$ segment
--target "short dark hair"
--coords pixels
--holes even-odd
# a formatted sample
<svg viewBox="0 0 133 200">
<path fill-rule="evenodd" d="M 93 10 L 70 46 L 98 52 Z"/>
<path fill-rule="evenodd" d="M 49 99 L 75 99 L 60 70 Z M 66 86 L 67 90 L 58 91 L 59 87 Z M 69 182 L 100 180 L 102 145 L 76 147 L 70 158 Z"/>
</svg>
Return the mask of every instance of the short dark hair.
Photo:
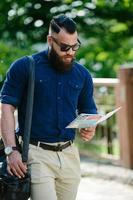
<svg viewBox="0 0 133 200">
<path fill-rule="evenodd" d="M 63 14 L 61 15 L 60 15 L 53 17 L 53 18 L 50 23 L 50 28 L 52 32 L 54 32 L 59 33 L 62 27 L 63 28 L 69 33 L 72 34 L 77 30 L 76 24 L 72 19 L 67 16 Z"/>
</svg>

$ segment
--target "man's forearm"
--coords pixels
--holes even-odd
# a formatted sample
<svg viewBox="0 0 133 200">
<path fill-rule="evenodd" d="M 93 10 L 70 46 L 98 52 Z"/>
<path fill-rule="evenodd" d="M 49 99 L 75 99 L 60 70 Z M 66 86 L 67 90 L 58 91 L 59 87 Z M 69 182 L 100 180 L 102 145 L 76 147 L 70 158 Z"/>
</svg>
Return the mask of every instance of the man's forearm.
<svg viewBox="0 0 133 200">
<path fill-rule="evenodd" d="M 1 132 L 2 136 L 5 146 L 16 146 L 15 137 L 15 133 L 14 135 L 15 129 L 15 120 L 14 113 L 15 109 L 12 105 L 6 104 L 2 104 L 1 107 Z"/>
<path fill-rule="evenodd" d="M 16 146 L 15 137 L 15 119 L 14 114 L 15 108 L 13 106 L 6 104 L 2 104 L 1 111 L 1 129 L 2 135 L 4 142 L 5 146 Z M 7 169 L 9 174 L 14 175 L 20 178 L 24 177 L 26 172 L 27 172 L 27 168 L 25 164 L 22 162 L 22 158 L 20 152 L 18 151 L 11 151 L 13 152 L 8 155 L 8 165 Z"/>
</svg>

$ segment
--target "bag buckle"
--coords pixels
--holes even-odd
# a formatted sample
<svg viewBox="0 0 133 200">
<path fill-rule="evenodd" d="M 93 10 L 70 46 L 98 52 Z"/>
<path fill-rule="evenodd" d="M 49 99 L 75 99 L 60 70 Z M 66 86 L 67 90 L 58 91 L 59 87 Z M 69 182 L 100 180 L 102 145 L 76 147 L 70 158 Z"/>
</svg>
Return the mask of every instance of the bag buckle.
<svg viewBox="0 0 133 200">
<path fill-rule="evenodd" d="M 38 141 L 37 146 L 38 147 L 40 147 L 40 141 Z"/>
</svg>

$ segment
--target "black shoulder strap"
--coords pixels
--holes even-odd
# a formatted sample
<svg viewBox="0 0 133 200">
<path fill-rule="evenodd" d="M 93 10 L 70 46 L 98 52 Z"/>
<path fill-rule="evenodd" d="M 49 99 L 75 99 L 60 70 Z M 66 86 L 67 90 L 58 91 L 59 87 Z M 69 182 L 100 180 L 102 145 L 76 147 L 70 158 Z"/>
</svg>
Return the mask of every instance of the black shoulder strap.
<svg viewBox="0 0 133 200">
<path fill-rule="evenodd" d="M 30 139 L 31 124 L 32 120 L 33 101 L 34 97 L 34 92 L 35 76 L 35 62 L 32 56 L 28 56 L 29 60 L 29 66 L 30 64 L 29 71 L 28 87 L 27 98 L 26 113 L 25 120 L 24 133 L 23 137 L 23 141 L 22 156 L 22 160 L 23 162 L 27 162 L 28 158 L 29 143 Z"/>
</svg>

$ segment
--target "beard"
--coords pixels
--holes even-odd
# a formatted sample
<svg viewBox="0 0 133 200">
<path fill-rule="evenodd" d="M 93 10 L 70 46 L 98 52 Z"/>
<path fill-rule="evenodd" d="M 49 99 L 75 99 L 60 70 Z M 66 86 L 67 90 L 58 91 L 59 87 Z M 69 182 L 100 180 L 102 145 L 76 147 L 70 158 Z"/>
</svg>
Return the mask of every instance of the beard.
<svg viewBox="0 0 133 200">
<path fill-rule="evenodd" d="M 73 59 L 69 62 L 64 62 L 62 57 L 59 56 L 56 52 L 52 46 L 51 49 L 49 51 L 49 55 L 48 55 L 51 66 L 51 67 L 60 73 L 65 73 L 63 72 L 70 71 L 72 69 L 74 58 L 71 58 Z M 65 55 L 67 56 L 65 57 L 71 57 L 69 56 Z"/>
</svg>

